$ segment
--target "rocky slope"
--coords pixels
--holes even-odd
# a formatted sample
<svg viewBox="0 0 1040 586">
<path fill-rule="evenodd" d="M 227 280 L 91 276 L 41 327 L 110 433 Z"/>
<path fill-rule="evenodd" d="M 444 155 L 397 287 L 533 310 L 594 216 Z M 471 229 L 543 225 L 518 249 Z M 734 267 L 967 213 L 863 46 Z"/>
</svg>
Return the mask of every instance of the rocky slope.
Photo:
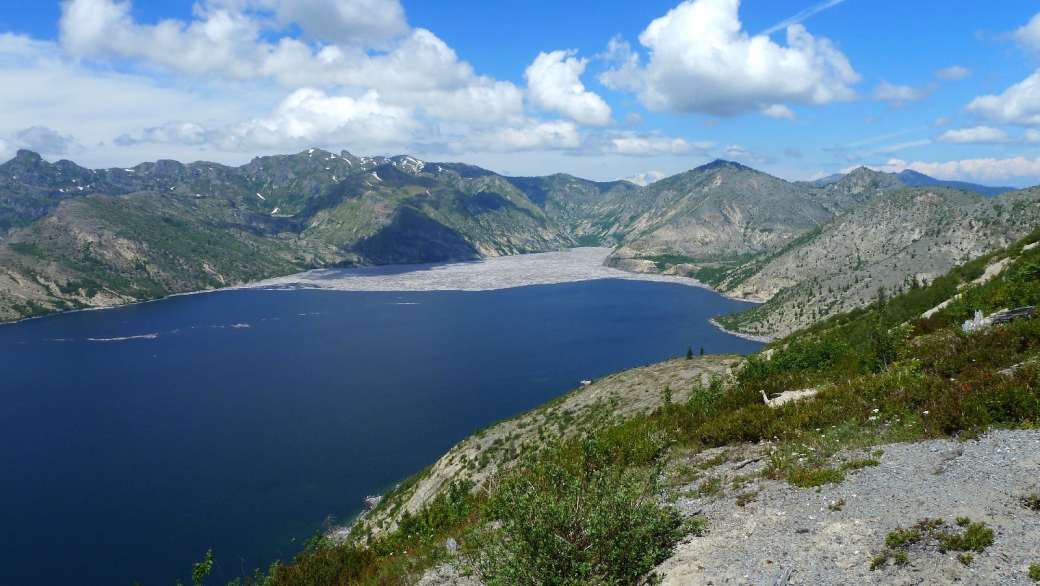
<svg viewBox="0 0 1040 586">
<path fill-rule="evenodd" d="M 25 150 L 0 167 L 0 256 L 0 321 L 63 310 L 112 305 L 178 293 L 233 285 L 314 267 L 456 260 L 562 249 L 576 244 L 574 239 L 512 183 L 496 174 L 463 166 L 428 165 L 410 157 L 364 158 L 312 149 L 295 155 L 258 158 L 239 168 L 201 162 L 186 165 L 173 161 L 148 162 L 129 169 L 88 170 L 65 160 L 52 164 Z"/>
<path fill-rule="evenodd" d="M 371 530 L 375 535 L 394 530 L 397 520 L 406 511 L 414 513 L 455 480 L 469 480 L 481 486 L 496 473 L 511 465 L 517 457 L 517 450 L 526 445 L 537 445 L 576 434 L 586 427 L 602 425 L 611 420 L 621 420 L 659 408 L 666 401 L 665 389 L 676 389 L 667 399 L 678 402 L 685 401 L 699 388 L 708 386 L 713 376 L 722 377 L 730 375 L 744 360 L 738 356 L 716 355 L 674 360 L 632 369 L 605 377 L 531 411 L 492 426 L 459 443 L 440 459 L 416 482 L 386 501 L 363 519 L 359 531 Z"/>
<path fill-rule="evenodd" d="M 998 431 L 974 441 L 941 440 L 880 446 L 879 464 L 849 475 L 843 483 L 826 485 L 819 491 L 791 486 L 783 481 L 760 481 L 740 489 L 698 498 L 682 498 L 676 503 L 680 510 L 705 517 L 711 527 L 703 536 L 686 539 L 677 549 L 674 556 L 656 569 L 666 585 L 705 584 L 768 584 L 775 575 L 788 576 L 797 584 L 897 584 L 943 585 L 955 583 L 983 585 L 1000 584 L 1031 584 L 1028 573 L 1040 550 L 1040 514 L 1027 509 L 1020 496 L 1037 492 L 1040 473 L 1040 431 Z M 986 523 L 995 530 L 994 543 L 967 565 L 958 560 L 955 553 L 941 553 L 927 542 L 910 549 L 907 564 L 889 563 L 872 571 L 872 559 L 883 552 L 887 534 L 899 528 L 909 528 L 921 519 L 944 519 L 951 527 L 959 516 Z M 709 467 L 705 475 L 723 478 L 726 486 L 733 478 L 754 476 L 762 463 L 736 470 L 733 460 L 751 456 L 757 449 L 745 453 L 727 452 L 724 463 Z M 737 494 L 750 491 L 757 494 L 744 507 L 737 504 Z M 698 461 L 709 462 L 724 450 L 715 450 L 698 455 Z M 864 453 L 845 453 L 835 460 L 862 458 Z"/>
<path fill-rule="evenodd" d="M 847 202 L 832 199 L 822 190 L 795 185 L 735 163 L 717 161 L 691 171 L 661 180 L 642 189 L 632 197 L 616 202 L 618 218 L 610 233 L 620 235 L 624 243 L 616 252 L 618 258 L 651 257 L 661 255 L 679 255 L 695 261 L 725 260 L 757 253 L 785 242 L 832 219 Z"/>
<path fill-rule="evenodd" d="M 1040 219 L 1040 188 L 1006 193 L 987 200 L 977 193 L 941 188 L 914 188 L 899 190 L 873 198 L 780 251 L 762 255 L 732 269 L 712 284 L 728 294 L 769 302 L 742 315 L 721 318 L 722 324 L 747 333 L 784 335 L 826 317 L 871 303 L 880 286 L 891 292 L 930 281 L 962 263 L 1007 245 L 1033 230 Z"/>
</svg>

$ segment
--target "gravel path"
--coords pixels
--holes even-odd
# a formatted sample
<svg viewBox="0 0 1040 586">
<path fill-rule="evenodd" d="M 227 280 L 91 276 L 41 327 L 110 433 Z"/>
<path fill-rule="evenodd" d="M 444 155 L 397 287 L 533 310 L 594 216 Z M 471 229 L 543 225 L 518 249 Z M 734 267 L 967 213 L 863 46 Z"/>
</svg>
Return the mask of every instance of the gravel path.
<svg viewBox="0 0 1040 586">
<path fill-rule="evenodd" d="M 708 529 L 702 537 L 692 537 L 678 546 L 675 555 L 658 568 L 665 585 L 769 585 L 779 572 L 783 577 L 791 569 L 790 583 L 802 585 L 903 584 L 943 585 L 948 584 L 1033 584 L 1028 575 L 1029 564 L 1040 564 L 1040 514 L 1025 507 L 1019 497 L 1040 491 L 1040 431 L 993 431 L 978 441 L 957 442 L 946 440 L 884 446 L 879 466 L 850 473 L 842 484 L 824 486 L 821 490 L 796 488 L 781 481 L 759 481 L 755 500 L 744 507 L 737 506 L 735 493 L 698 499 L 679 499 L 677 506 L 687 515 L 699 514 L 708 520 Z M 909 549 L 910 563 L 902 567 L 889 563 L 882 570 L 870 571 L 870 560 L 884 549 L 885 536 L 898 526 L 909 527 L 922 518 L 943 518 L 952 527 L 957 516 L 985 522 L 995 530 L 995 542 L 967 568 L 952 553 L 940 554 L 933 545 L 922 544 Z M 736 472 L 731 461 L 708 473 L 731 476 L 754 474 L 764 461 Z M 842 510 L 830 510 L 829 505 L 845 500 Z M 756 490 L 751 484 L 741 491 Z"/>
</svg>

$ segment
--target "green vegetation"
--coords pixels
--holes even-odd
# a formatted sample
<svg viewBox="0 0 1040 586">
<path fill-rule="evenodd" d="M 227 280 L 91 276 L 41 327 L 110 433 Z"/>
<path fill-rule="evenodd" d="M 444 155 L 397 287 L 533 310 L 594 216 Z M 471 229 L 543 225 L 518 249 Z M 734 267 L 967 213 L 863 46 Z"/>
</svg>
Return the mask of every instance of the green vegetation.
<svg viewBox="0 0 1040 586">
<path fill-rule="evenodd" d="M 1033 494 L 1022 495 L 1020 498 L 1021 503 L 1027 508 L 1031 510 L 1040 512 L 1040 493 L 1031 493 Z"/>
<path fill-rule="evenodd" d="M 933 545 L 939 553 L 958 552 L 957 559 L 966 566 L 971 564 L 975 559 L 973 553 L 981 553 L 994 542 L 994 531 L 984 522 L 973 522 L 968 517 L 958 517 L 956 523 L 961 530 L 950 529 L 942 519 L 922 519 L 909 529 L 898 528 L 888 534 L 885 541 L 886 549 L 879 555 L 873 558 L 870 565 L 871 570 L 881 569 L 891 558 L 898 566 L 909 562 L 909 549 L 920 544 L 924 550 Z"/>
<path fill-rule="evenodd" d="M 641 256 L 634 257 L 640 260 L 649 260 L 655 263 L 657 269 L 663 271 L 675 265 L 697 263 L 698 259 L 684 255 L 674 254 L 665 254 L 663 255 Z"/>
<path fill-rule="evenodd" d="M 1029 575 L 1032 581 L 1040 583 L 1040 564 L 1032 564 L 1029 568 Z"/>
<path fill-rule="evenodd" d="M 678 514 L 657 502 L 659 469 L 652 466 L 653 461 L 631 453 L 607 437 L 587 437 L 536 457 L 507 478 L 491 499 L 490 517 L 501 521 L 501 526 L 476 539 L 479 574 L 487 585 L 532 584 L 582 585 L 587 584 L 633 584 L 670 554 L 672 548 L 684 532 Z"/>
</svg>

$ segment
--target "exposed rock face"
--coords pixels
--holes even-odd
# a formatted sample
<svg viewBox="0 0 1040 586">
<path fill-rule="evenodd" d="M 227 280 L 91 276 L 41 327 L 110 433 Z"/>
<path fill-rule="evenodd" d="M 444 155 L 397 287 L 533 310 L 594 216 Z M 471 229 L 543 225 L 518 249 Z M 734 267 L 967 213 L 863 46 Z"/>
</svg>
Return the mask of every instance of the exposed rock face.
<svg viewBox="0 0 1040 586">
<path fill-rule="evenodd" d="M 817 320 L 870 303 L 881 286 L 891 292 L 910 286 L 913 282 L 926 283 L 962 263 L 1002 247 L 1032 231 L 1040 220 L 1040 188 L 1011 192 L 987 200 L 977 193 L 941 188 L 907 188 L 870 199 L 805 238 L 802 242 L 773 254 L 758 256 L 730 272 L 717 286 L 728 294 L 769 301 L 743 315 L 726 317 L 722 323 L 748 333 L 782 335 L 808 325 Z"/>
</svg>

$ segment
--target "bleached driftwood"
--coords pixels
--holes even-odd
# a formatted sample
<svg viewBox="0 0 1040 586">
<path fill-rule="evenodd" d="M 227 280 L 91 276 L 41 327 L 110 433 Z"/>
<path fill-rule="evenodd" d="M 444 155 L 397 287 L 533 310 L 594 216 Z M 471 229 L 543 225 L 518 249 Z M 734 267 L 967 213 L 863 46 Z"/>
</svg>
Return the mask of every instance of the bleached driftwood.
<svg viewBox="0 0 1040 586">
<path fill-rule="evenodd" d="M 789 402 L 810 398 L 817 394 L 818 390 L 814 388 L 794 391 L 786 391 L 776 395 L 771 400 L 766 394 L 764 390 L 760 390 L 765 403 L 768 407 L 776 408 Z"/>
</svg>

